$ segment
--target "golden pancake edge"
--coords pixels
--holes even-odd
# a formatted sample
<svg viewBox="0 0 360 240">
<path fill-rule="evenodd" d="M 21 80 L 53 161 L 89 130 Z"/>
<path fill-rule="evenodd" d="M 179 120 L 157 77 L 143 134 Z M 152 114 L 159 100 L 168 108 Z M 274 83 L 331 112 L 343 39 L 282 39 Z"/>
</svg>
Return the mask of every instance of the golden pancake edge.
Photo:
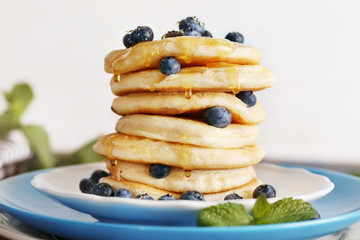
<svg viewBox="0 0 360 240">
<path fill-rule="evenodd" d="M 174 142 L 212 148 L 241 148 L 255 144 L 259 134 L 258 126 L 253 125 L 231 124 L 224 128 L 217 128 L 208 124 L 201 120 L 190 119 L 168 116 L 137 114 L 131 114 L 120 118 L 116 125 L 117 132 L 128 135 L 142 137 L 169 142 Z"/>
<path fill-rule="evenodd" d="M 183 36 L 185 37 L 168 38 L 154 41 L 142 42 L 130 48 L 110 52 L 105 59 L 105 71 L 108 73 L 112 73 L 119 74 L 148 69 L 154 69 L 158 68 L 159 61 L 165 57 L 173 56 L 179 61 L 182 67 L 193 66 L 202 66 L 212 62 L 223 62 L 246 65 L 259 64 L 262 58 L 261 52 L 257 49 L 224 39 L 219 39 L 199 37 L 195 37 Z"/>
<path fill-rule="evenodd" d="M 238 168 L 221 170 L 218 169 L 214 170 L 199 170 L 185 171 L 180 168 L 171 167 L 168 175 L 163 178 L 156 178 L 151 175 L 149 170 L 150 164 L 135 163 L 118 160 L 115 165 L 113 160 L 105 159 L 106 165 L 112 176 L 116 181 L 126 180 L 145 184 L 164 190 L 174 192 L 184 192 L 190 190 L 195 190 L 204 193 L 209 193 L 220 192 L 232 189 L 237 188 L 251 181 L 255 176 L 255 172 L 252 166 L 242 168 Z"/>
<path fill-rule="evenodd" d="M 150 92 L 152 93 L 132 93 L 125 96 L 121 96 L 114 99 L 112 105 L 112 110 L 120 115 L 125 115 L 141 113 L 145 114 L 164 115 L 195 114 L 200 113 L 206 109 L 215 106 L 220 106 L 225 108 L 232 113 L 232 121 L 235 123 L 247 124 L 251 125 L 260 123 L 266 118 L 266 112 L 258 101 L 254 106 L 249 107 L 234 95 L 229 93 L 217 92 L 200 92 L 192 93 L 191 97 L 189 98 L 184 97 L 184 93 Z"/>
<path fill-rule="evenodd" d="M 167 91 L 172 92 L 190 90 L 195 91 L 221 91 L 225 92 L 256 91 L 271 87 L 276 82 L 276 78 L 271 72 L 261 65 L 240 65 L 221 63 L 214 63 L 204 67 L 192 67 L 182 68 L 177 74 L 165 75 L 161 73 L 158 69 L 147 70 L 122 74 L 118 77 L 113 76 L 110 84 L 113 94 L 120 96 L 132 92 Z"/>
<path fill-rule="evenodd" d="M 94 152 L 111 160 L 121 160 L 142 163 L 159 164 L 163 164 L 188 170 L 199 169 L 218 169 L 239 168 L 253 165 L 261 161 L 265 153 L 259 146 L 255 145 L 243 148 L 226 149 L 216 148 L 208 148 L 184 144 L 174 143 L 161 141 L 145 138 L 130 136 L 118 133 L 113 133 L 102 137 L 97 141 L 93 147 Z"/>
</svg>

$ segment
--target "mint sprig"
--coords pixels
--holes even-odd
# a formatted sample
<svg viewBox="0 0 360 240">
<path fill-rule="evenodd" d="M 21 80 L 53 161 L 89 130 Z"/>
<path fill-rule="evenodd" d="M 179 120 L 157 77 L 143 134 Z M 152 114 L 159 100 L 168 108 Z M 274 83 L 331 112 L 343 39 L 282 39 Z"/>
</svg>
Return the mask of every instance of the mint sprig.
<svg viewBox="0 0 360 240">
<path fill-rule="evenodd" d="M 229 202 L 213 206 L 212 206 L 202 211 L 199 215 L 197 222 L 197 226 L 230 226 L 249 225 L 253 224 L 253 219 L 247 211 L 243 205 Z"/>
<path fill-rule="evenodd" d="M 268 205 L 264 211 L 265 201 L 267 202 L 265 195 L 258 196 L 258 198 L 252 210 L 255 220 L 255 224 L 269 224 L 284 223 L 302 221 L 311 219 L 316 217 L 319 213 L 313 208 L 311 204 L 300 199 L 286 198 L 277 201 L 272 204 Z"/>
<path fill-rule="evenodd" d="M 255 204 L 252 209 L 251 214 L 248 213 L 243 205 L 229 202 L 209 207 L 200 212 L 197 221 L 198 226 L 234 226 L 249 225 L 253 224 L 257 225 L 266 224 L 272 224 L 294 222 L 308 220 L 317 217 L 319 213 L 311 206 L 311 204 L 300 199 L 286 198 L 277 201 L 271 204 L 269 203 L 264 195 L 260 195 L 257 199 Z"/>
</svg>

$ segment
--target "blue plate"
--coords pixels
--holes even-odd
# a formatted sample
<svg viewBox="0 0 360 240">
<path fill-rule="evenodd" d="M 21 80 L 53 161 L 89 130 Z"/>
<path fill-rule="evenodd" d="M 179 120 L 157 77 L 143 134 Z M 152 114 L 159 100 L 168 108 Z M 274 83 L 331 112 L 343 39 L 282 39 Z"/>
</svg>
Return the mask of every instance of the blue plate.
<svg viewBox="0 0 360 240">
<path fill-rule="evenodd" d="M 318 237 L 335 232 L 350 226 L 360 220 L 360 191 L 360 179 L 346 174 L 321 169 L 307 168 L 313 172 L 327 176 L 335 185 L 334 190 L 326 196 L 314 202 L 313 206 L 321 213 L 322 219 L 292 223 L 252 226 L 230 227 L 163 226 L 156 226 L 148 224 L 141 225 L 122 223 L 108 223 L 100 222 L 88 215 L 68 208 L 40 193 L 29 184 L 34 176 L 48 170 L 42 170 L 24 174 L 9 178 L 0 182 L 0 206 L 12 215 L 27 224 L 37 229 L 67 238 L 78 239 L 151 239 L 157 240 L 166 239 L 222 239 L 265 239 L 269 240 L 294 239 L 305 239 Z"/>
</svg>

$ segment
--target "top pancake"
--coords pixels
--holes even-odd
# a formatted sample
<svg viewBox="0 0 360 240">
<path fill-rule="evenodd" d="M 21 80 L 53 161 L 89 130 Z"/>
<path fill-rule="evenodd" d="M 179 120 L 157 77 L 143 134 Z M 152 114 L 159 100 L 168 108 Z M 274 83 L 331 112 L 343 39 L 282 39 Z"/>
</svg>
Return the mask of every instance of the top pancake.
<svg viewBox="0 0 360 240">
<path fill-rule="evenodd" d="M 260 51 L 254 48 L 242 45 L 242 44 L 224 39 L 218 39 L 203 37 L 195 37 L 186 36 L 182 37 L 167 38 L 160 40 L 143 42 L 138 44 L 133 47 L 125 49 L 113 51 L 106 56 L 105 61 L 105 72 L 119 74 L 148 69 L 153 69 L 158 68 L 159 61 L 163 58 L 171 56 L 176 57 L 182 67 L 191 66 L 204 66 L 208 63 L 215 62 L 224 62 L 238 64 L 244 64 L 248 65 L 259 64 L 262 58 Z"/>
</svg>

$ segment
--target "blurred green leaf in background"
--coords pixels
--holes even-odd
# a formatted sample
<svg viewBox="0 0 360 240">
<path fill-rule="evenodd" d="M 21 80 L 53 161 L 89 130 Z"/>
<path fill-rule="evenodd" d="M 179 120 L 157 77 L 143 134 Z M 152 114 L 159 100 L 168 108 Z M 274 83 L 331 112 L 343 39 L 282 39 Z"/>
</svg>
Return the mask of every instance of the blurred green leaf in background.
<svg viewBox="0 0 360 240">
<path fill-rule="evenodd" d="M 96 140 L 92 140 L 84 146 L 72 154 L 55 156 L 51 149 L 47 132 L 42 126 L 32 125 L 23 125 L 20 118 L 31 102 L 34 96 L 31 87 L 25 83 L 20 83 L 15 85 L 11 91 L 2 93 L 7 103 L 7 108 L 0 116 L 0 138 L 5 138 L 12 130 L 21 130 L 27 139 L 32 150 L 35 154 L 36 164 L 32 163 L 32 169 L 43 168 L 48 168 L 60 165 L 83 163 L 87 163 L 92 162 L 99 161 L 103 158 L 93 152 L 92 147 Z"/>
</svg>

